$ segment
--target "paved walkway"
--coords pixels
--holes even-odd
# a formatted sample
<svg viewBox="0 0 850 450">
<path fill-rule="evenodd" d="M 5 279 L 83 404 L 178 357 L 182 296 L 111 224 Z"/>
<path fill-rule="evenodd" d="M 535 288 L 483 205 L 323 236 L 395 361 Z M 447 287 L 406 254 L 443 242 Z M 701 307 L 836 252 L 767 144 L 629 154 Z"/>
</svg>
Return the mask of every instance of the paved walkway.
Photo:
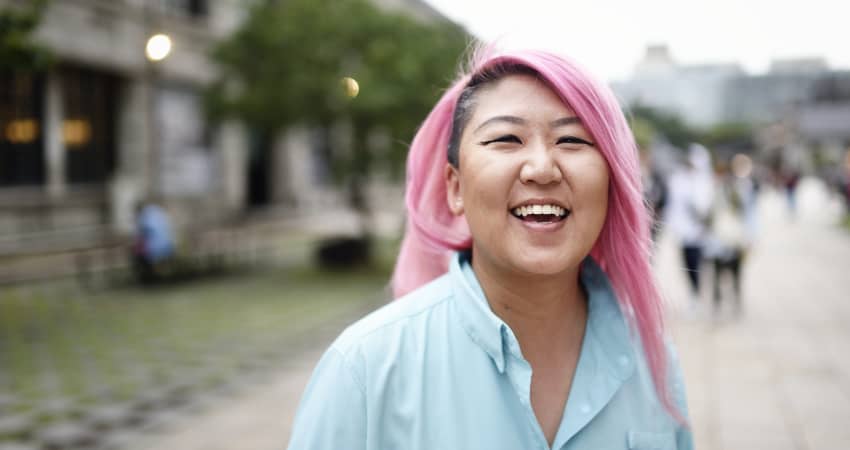
<svg viewBox="0 0 850 450">
<path fill-rule="evenodd" d="M 780 195 L 767 192 L 761 204 L 763 236 L 745 268 L 744 280 L 745 314 L 739 319 L 723 313 L 716 319 L 706 312 L 694 319 L 681 312 L 686 289 L 675 244 L 669 237 L 662 240 L 657 258 L 657 273 L 671 304 L 671 323 L 685 372 L 697 449 L 704 450 L 805 450 L 850 448 L 850 233 L 834 226 L 838 205 L 829 201 L 818 184 L 802 183 L 798 220 L 789 222 Z M 182 419 L 141 444 L 137 449 L 180 450 L 280 450 L 286 447 L 289 429 L 300 394 L 319 355 L 327 342 L 320 342 L 316 350 L 300 358 L 266 384 L 262 384 L 199 415 Z"/>
<path fill-rule="evenodd" d="M 801 210 L 796 221 L 789 223 L 782 199 L 778 194 L 766 194 L 761 201 L 762 235 L 744 270 L 744 316 L 736 321 L 728 317 L 712 320 L 707 313 L 699 320 L 684 320 L 684 314 L 674 314 L 673 329 L 683 362 L 697 447 L 701 450 L 769 449 L 780 450 L 850 449 L 850 233 L 834 225 L 840 205 L 829 201 L 818 184 L 809 183 L 801 186 L 800 197 Z M 664 245 L 658 258 L 658 272 L 665 290 L 671 299 L 683 299 L 686 292 L 684 277 L 673 275 L 678 263 L 673 245 Z"/>
<path fill-rule="evenodd" d="M 290 430 L 298 400 L 323 349 L 330 342 L 323 342 L 320 349 L 310 351 L 293 361 L 284 370 L 253 387 L 240 392 L 236 397 L 220 399 L 203 412 L 196 416 L 179 416 L 166 428 L 154 430 L 157 434 L 142 440 L 130 448 L 139 450 L 286 450 Z"/>
</svg>

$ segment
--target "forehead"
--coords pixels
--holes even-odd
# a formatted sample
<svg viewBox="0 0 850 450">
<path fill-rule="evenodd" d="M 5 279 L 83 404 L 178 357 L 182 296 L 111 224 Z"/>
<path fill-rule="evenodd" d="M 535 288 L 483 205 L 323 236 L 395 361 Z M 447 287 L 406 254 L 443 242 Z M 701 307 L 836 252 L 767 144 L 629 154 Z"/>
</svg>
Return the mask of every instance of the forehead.
<svg viewBox="0 0 850 450">
<path fill-rule="evenodd" d="M 571 108 L 548 86 L 544 82 L 533 76 L 532 75 L 510 75 L 489 84 L 476 95 L 472 123 L 481 122 L 494 115 L 511 115 L 527 119 L 541 117 L 549 119 L 575 115 Z"/>
</svg>

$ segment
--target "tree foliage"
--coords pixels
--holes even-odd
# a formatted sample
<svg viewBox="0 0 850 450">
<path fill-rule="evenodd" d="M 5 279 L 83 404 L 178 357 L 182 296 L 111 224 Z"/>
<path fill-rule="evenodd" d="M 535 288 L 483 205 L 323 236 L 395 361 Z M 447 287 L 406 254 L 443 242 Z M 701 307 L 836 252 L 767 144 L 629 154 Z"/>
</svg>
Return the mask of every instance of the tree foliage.
<svg viewBox="0 0 850 450">
<path fill-rule="evenodd" d="M 467 44 L 467 35 L 459 26 L 445 22 L 423 24 L 401 14 L 381 11 L 366 0 L 288 0 L 261 2 L 252 9 L 245 25 L 214 51 L 214 58 L 222 68 L 221 77 L 208 92 L 207 107 L 214 118 L 237 117 L 255 128 L 273 132 L 295 125 L 329 126 L 341 122 L 352 125 L 352 148 L 345 152 L 332 149 L 331 158 L 344 183 L 353 190 L 359 190 L 365 178 L 382 166 L 397 173 L 412 135 L 453 75 L 458 61 Z M 388 135 L 392 148 L 382 150 L 379 159 L 369 143 L 369 136 L 377 130 Z M 354 98 L 347 97 L 340 81 L 344 77 L 352 77 L 359 83 L 359 94 Z"/>
<path fill-rule="evenodd" d="M 631 107 L 631 118 L 630 122 L 638 144 L 647 145 L 655 133 L 659 134 L 676 147 L 684 150 L 691 143 L 696 142 L 701 143 L 711 149 L 730 150 L 746 150 L 754 148 L 754 129 L 751 124 L 736 122 L 725 122 L 704 129 L 693 127 L 684 122 L 681 118 L 674 114 L 640 105 Z"/>
<path fill-rule="evenodd" d="M 688 144 L 698 141 L 699 132 L 691 127 L 676 115 L 662 111 L 643 105 L 633 105 L 630 109 L 633 121 L 637 121 L 645 127 L 650 126 L 655 132 L 660 134 L 666 138 L 671 144 L 679 148 L 685 148 Z"/>
<path fill-rule="evenodd" d="M 47 3 L 46 0 L 33 0 L 26 8 L 18 7 L 10 7 L 0 10 L 0 70 L 9 71 L 35 71 L 44 69 L 51 63 L 51 56 L 48 50 L 32 42 L 32 34 L 38 25 Z"/>
<path fill-rule="evenodd" d="M 644 118 L 640 117 L 634 117 L 630 117 L 629 123 L 637 146 L 641 149 L 649 149 L 652 144 L 655 132 L 655 129 L 652 123 Z"/>
<path fill-rule="evenodd" d="M 708 129 L 701 133 L 702 143 L 711 148 L 716 148 L 734 150 L 748 150 L 753 149 L 755 145 L 753 126 L 745 123 L 731 122 L 718 124 Z"/>
</svg>

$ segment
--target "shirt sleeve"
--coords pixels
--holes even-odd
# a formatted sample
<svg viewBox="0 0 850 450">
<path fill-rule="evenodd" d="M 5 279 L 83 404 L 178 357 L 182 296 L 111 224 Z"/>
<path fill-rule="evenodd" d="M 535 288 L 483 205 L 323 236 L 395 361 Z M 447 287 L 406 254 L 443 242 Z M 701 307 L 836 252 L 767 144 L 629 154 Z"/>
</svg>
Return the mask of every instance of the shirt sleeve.
<svg viewBox="0 0 850 450">
<path fill-rule="evenodd" d="M 366 448 L 366 410 L 365 391 L 346 359 L 338 350 L 331 348 L 321 358 L 304 392 L 293 425 L 288 450 L 334 450 L 343 449 L 358 450 Z"/>
</svg>

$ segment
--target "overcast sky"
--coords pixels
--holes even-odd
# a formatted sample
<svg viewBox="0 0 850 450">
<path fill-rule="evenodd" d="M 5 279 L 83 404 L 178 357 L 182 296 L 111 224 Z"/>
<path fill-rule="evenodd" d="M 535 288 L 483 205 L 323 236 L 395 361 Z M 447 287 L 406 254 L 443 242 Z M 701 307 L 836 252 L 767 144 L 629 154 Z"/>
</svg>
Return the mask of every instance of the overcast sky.
<svg viewBox="0 0 850 450">
<path fill-rule="evenodd" d="M 649 44 L 666 43 L 677 61 L 683 63 L 738 62 L 751 73 L 766 72 L 771 59 L 822 56 L 834 68 L 850 69 L 850 0 L 506 0 L 425 0 L 476 35 L 488 41 L 498 38 L 507 47 L 543 47 L 573 56 L 599 75 L 610 80 L 627 78 Z"/>
</svg>

